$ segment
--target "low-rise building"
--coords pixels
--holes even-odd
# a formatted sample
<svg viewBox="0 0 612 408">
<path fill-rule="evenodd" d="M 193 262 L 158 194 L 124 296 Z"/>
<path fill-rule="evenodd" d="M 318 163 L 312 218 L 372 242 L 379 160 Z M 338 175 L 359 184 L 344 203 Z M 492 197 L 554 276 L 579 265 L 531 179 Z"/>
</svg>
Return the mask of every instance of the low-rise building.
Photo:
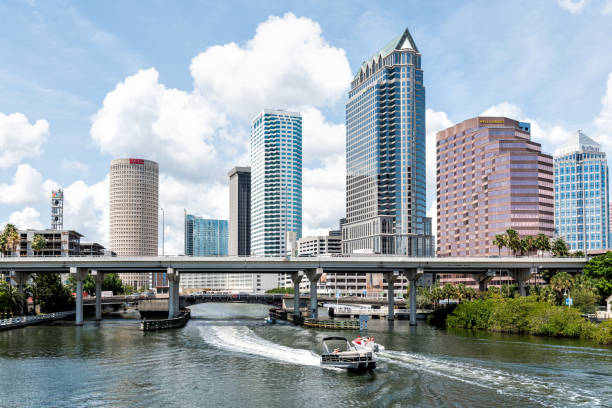
<svg viewBox="0 0 612 408">
<path fill-rule="evenodd" d="M 31 229 L 17 231 L 19 235 L 19 240 L 17 244 L 17 253 L 21 256 L 45 256 L 49 257 L 62 256 L 78 256 L 80 253 L 80 240 L 83 235 L 73 230 L 61 230 L 43 229 L 39 230 Z M 45 239 L 46 243 L 45 247 L 42 251 L 36 252 L 32 249 L 32 243 L 35 235 L 40 235 Z"/>
</svg>

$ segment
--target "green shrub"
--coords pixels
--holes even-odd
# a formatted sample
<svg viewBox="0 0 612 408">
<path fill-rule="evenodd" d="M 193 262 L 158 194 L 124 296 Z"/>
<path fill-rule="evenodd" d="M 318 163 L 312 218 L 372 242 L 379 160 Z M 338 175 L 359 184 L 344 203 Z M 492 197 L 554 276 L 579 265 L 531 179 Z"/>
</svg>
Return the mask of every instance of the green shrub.
<svg viewBox="0 0 612 408">
<path fill-rule="evenodd" d="M 446 323 L 447 327 L 454 328 L 481 329 L 489 329 L 489 319 L 494 301 L 488 299 L 486 300 L 477 300 L 460 304 L 446 319 Z"/>
</svg>

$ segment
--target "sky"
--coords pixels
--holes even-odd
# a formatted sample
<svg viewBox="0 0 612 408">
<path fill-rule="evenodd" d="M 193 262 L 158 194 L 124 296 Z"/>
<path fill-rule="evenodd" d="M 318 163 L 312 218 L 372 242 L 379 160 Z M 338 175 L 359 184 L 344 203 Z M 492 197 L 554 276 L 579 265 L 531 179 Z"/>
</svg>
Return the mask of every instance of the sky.
<svg viewBox="0 0 612 408">
<path fill-rule="evenodd" d="M 345 107 L 349 85 L 360 63 L 408 27 L 422 55 L 427 113 L 428 215 L 435 219 L 435 134 L 440 130 L 477 115 L 502 115 L 532 123 L 532 137 L 548 154 L 572 139 L 578 129 L 600 142 L 608 155 L 612 154 L 612 0 L 472 1 L 257 1 L 184 1 L 76 2 L 56 0 L 2 1 L 0 5 L 0 225 L 11 222 L 24 229 L 50 226 L 50 190 L 61 186 L 65 191 L 64 227 L 82 232 L 84 240 L 108 244 L 108 172 L 112 158 L 133 157 L 155 160 L 160 164 L 160 205 L 165 211 L 165 254 L 183 254 L 183 211 L 205 217 L 227 219 L 229 212 L 228 171 L 235 166 L 249 165 L 249 131 L 251 119 L 265 107 L 301 111 L 303 118 L 303 235 L 326 234 L 345 214 Z"/>
</svg>

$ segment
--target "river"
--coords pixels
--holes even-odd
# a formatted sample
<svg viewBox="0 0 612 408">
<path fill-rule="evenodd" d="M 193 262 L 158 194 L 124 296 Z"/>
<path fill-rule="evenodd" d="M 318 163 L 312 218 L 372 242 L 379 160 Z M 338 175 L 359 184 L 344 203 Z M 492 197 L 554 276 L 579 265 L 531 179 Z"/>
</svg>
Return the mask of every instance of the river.
<svg viewBox="0 0 612 408">
<path fill-rule="evenodd" d="M 239 304 L 200 304 L 192 307 L 192 319 L 185 328 L 172 331 L 142 333 L 136 320 L 106 319 L 101 322 L 88 321 L 80 328 L 65 322 L 0 332 L 0 407 L 156 407 L 167 406 L 198 407 L 232 406 L 253 407 L 321 406 L 330 407 L 412 406 L 493 407 L 524 406 L 612 406 L 612 348 L 588 342 L 462 331 L 437 330 L 425 324 L 410 328 L 407 321 L 397 321 L 393 324 L 378 320 L 369 321 L 369 334 L 386 347 L 386 351 L 379 354 L 378 368 L 373 372 L 357 374 L 319 367 L 320 341 L 330 332 L 286 325 L 264 325 L 263 320 L 267 313 L 266 306 Z M 355 332 L 336 333 L 351 338 Z"/>
</svg>

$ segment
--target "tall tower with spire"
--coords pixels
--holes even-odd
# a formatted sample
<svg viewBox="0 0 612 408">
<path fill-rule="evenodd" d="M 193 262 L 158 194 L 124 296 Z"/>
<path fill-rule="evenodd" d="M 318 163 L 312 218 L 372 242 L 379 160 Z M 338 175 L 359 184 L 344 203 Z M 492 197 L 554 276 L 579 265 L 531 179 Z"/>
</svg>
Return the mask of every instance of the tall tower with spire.
<svg viewBox="0 0 612 408">
<path fill-rule="evenodd" d="M 583 133 L 579 130 L 574 138 L 569 143 L 555 151 L 554 156 L 555 220 L 555 230 L 557 235 L 563 237 L 566 241 L 570 250 L 587 252 L 591 250 L 598 250 L 610 248 L 610 226 L 609 179 L 606 153 L 601 150 L 601 145 Z"/>
<path fill-rule="evenodd" d="M 431 230 L 431 219 L 426 217 L 425 90 L 421 65 L 421 55 L 408 29 L 407 29 L 362 63 L 352 81 L 346 106 L 346 210 L 347 222 L 342 229 L 342 245 L 343 253 L 365 252 L 414 256 L 432 256 L 434 251 Z"/>
<path fill-rule="evenodd" d="M 52 191 L 51 196 L 51 229 L 56 230 L 63 230 L 63 216 L 64 198 L 64 194 L 62 188 Z"/>
</svg>

